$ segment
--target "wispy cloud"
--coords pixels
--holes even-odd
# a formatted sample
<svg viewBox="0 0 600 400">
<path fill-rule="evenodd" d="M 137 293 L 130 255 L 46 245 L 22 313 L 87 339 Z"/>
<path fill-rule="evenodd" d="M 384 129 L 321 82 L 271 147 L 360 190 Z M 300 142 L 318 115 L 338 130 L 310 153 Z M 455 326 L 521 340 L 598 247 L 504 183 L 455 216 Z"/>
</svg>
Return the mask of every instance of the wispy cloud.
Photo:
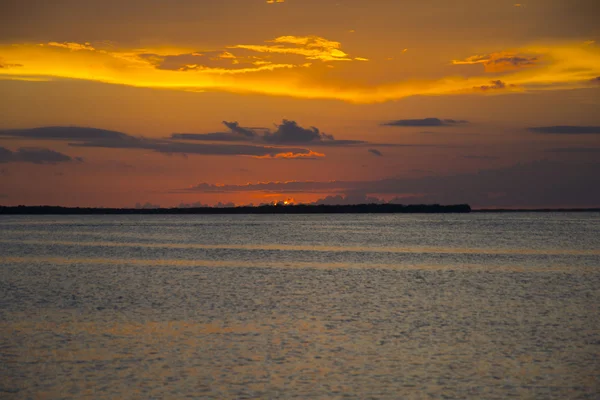
<svg viewBox="0 0 600 400">
<path fill-rule="evenodd" d="M 325 154 L 312 151 L 307 152 L 309 153 L 291 153 L 293 152 L 283 153 L 272 154 L 261 156 L 257 156 L 254 158 L 267 159 L 309 159 L 314 160 L 320 158 L 325 157 Z"/>
<path fill-rule="evenodd" d="M 232 49 L 246 49 L 261 53 L 293 54 L 305 57 L 308 60 L 333 61 L 350 61 L 352 60 L 347 53 L 341 50 L 341 42 L 332 41 L 318 36 L 282 36 L 266 42 L 271 44 L 267 45 L 256 45 L 242 44 L 229 47 Z M 368 61 L 366 58 L 361 61 Z"/>
<path fill-rule="evenodd" d="M 405 127 L 444 127 L 470 123 L 468 121 L 464 120 L 447 119 L 431 118 L 425 118 L 423 119 L 408 119 L 396 120 L 383 123 L 382 126 Z"/>
<path fill-rule="evenodd" d="M 513 88 L 517 87 L 516 86 L 512 84 L 508 85 L 504 82 L 501 80 L 491 80 L 490 84 L 474 87 L 474 89 L 479 90 L 486 92 L 491 91 L 505 90 Z"/>
<path fill-rule="evenodd" d="M 23 67 L 23 65 L 22 64 L 8 63 L 3 60 L 4 59 L 0 57 L 0 69 L 4 69 L 13 68 Z"/>
<path fill-rule="evenodd" d="M 57 47 L 67 49 L 74 51 L 79 51 L 83 50 L 92 51 L 96 51 L 96 50 L 91 44 L 86 42 L 87 43 L 82 44 L 74 42 L 65 42 L 61 43 L 57 42 L 50 42 L 46 44 L 40 44 L 40 46 L 46 46 Z"/>
<path fill-rule="evenodd" d="M 38 164 L 52 164 L 70 162 L 81 162 L 84 160 L 79 157 L 74 158 L 59 152 L 50 149 L 44 148 L 30 147 L 20 148 L 16 151 L 12 151 L 4 147 L 0 147 L 0 163 L 16 163 L 20 162 Z"/>
<path fill-rule="evenodd" d="M 486 72 L 499 72 L 516 69 L 537 66 L 540 62 L 540 56 L 515 53 L 511 52 L 499 52 L 483 55 L 474 55 L 462 60 L 453 60 L 452 63 L 456 65 L 481 64 L 484 66 Z"/>
</svg>

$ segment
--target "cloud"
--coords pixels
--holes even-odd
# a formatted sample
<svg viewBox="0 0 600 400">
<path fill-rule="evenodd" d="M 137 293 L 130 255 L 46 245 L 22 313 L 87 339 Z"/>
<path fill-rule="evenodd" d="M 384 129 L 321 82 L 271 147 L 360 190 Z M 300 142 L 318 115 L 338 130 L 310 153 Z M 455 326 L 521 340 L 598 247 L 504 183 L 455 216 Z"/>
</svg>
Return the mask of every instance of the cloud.
<svg viewBox="0 0 600 400">
<path fill-rule="evenodd" d="M 489 85 L 483 85 L 474 87 L 474 89 L 481 90 L 485 92 L 487 91 L 496 90 L 503 90 L 508 88 L 509 87 L 515 87 L 515 85 L 508 85 L 504 82 L 500 80 L 492 80 Z"/>
<path fill-rule="evenodd" d="M 46 44 L 45 43 L 46 46 L 57 47 L 67 49 L 74 51 L 80 51 L 84 50 L 89 51 L 96 51 L 96 49 L 95 48 L 91 46 L 91 44 L 87 42 L 83 44 L 78 43 L 74 42 L 65 42 L 61 43 L 57 42 L 50 42 Z M 39 45 L 44 46 L 44 44 Z"/>
<path fill-rule="evenodd" d="M 84 160 L 78 157 L 74 158 L 50 149 L 44 148 L 30 147 L 20 148 L 16 151 L 12 151 L 3 147 L 0 147 L 0 163 L 20 162 L 38 164 L 53 164 L 67 162 L 81 162 Z"/>
<path fill-rule="evenodd" d="M 305 148 L 264 146 L 241 144 L 204 144 L 186 143 L 160 139 L 153 139 L 142 137 L 135 137 L 124 133 L 94 128 L 76 127 L 43 127 L 39 128 L 0 131 L 0 137 L 6 137 L 41 140 L 58 140 L 69 141 L 69 146 L 80 147 L 88 147 L 134 149 L 140 149 L 149 150 L 165 154 L 221 155 L 281 158 L 308 157 L 321 157 L 322 155 Z M 280 153 L 286 155 L 277 157 Z"/>
<path fill-rule="evenodd" d="M 263 128 L 241 127 L 238 122 L 231 122 L 223 121 L 223 123 L 229 130 L 229 132 L 220 132 L 200 134 L 190 133 L 175 133 L 171 135 L 171 139 L 180 140 L 211 141 L 228 141 L 251 142 L 275 145 L 301 145 L 324 146 L 343 146 L 364 144 L 367 142 L 356 140 L 336 140 L 333 135 L 322 132 L 316 127 L 305 128 L 301 126 L 295 121 L 284 119 L 281 124 L 277 125 L 277 129 L 274 132 L 267 128 Z"/>
<path fill-rule="evenodd" d="M 348 54 L 341 50 L 341 43 L 313 35 L 311 36 L 281 36 L 266 42 L 274 44 L 266 45 L 249 45 L 243 44 L 228 47 L 231 49 L 245 49 L 261 53 L 289 54 L 302 56 L 309 60 L 332 61 L 352 61 Z"/>
<path fill-rule="evenodd" d="M 245 142 L 250 141 L 248 137 L 239 135 L 229 132 L 216 132 L 212 133 L 197 134 L 193 133 L 174 133 L 171 135 L 171 139 L 180 140 L 213 141 L 236 142 Z"/>
<path fill-rule="evenodd" d="M 589 134 L 600 134 L 600 126 L 568 126 L 566 125 L 562 126 L 557 126 L 531 127 L 527 129 L 531 132 L 545 134 L 562 134 L 566 135 Z"/>
<path fill-rule="evenodd" d="M 407 119 L 391 121 L 382 124 L 382 126 L 410 127 L 430 127 L 451 126 L 459 124 L 466 124 L 470 122 L 463 120 L 446 119 L 432 118 L 425 118 L 423 119 Z"/>
<path fill-rule="evenodd" d="M 378 74 L 379 68 L 365 68 L 366 55 L 347 53 L 340 42 L 317 36 L 295 36 L 287 35 L 257 44 L 232 44 L 208 51 L 191 48 L 146 48 L 142 49 L 102 43 L 53 42 L 41 44 L 0 43 L 0 56 L 20 68 L 0 68 L 1 79 L 49 81 L 56 78 L 92 81 L 129 86 L 197 92 L 213 92 L 250 93 L 311 99 L 334 99 L 356 103 L 375 103 L 415 96 L 475 94 L 473 87 L 489 86 L 490 76 L 485 74 L 462 76 L 454 74 L 447 76 L 429 75 L 417 80 L 393 73 Z M 487 72 L 503 72 L 502 80 L 510 82 L 524 92 L 581 88 L 590 85 L 590 81 L 600 75 L 600 48 L 596 46 L 582 45 L 581 41 L 532 45 L 511 51 L 497 52 L 454 60 L 454 64 L 482 64 Z M 324 74 L 322 64 L 314 61 L 322 61 L 331 66 L 333 62 L 345 61 L 343 67 L 329 70 Z M 439 71 L 446 67 L 440 63 Z M 512 92 L 507 90 L 496 93 Z"/>
<path fill-rule="evenodd" d="M 323 132 L 321 132 L 317 127 L 304 128 L 298 125 L 296 121 L 286 120 L 284 119 L 275 132 L 267 132 L 263 138 L 266 142 L 273 143 L 309 143 L 329 141 L 335 141 L 334 137 Z"/>
<path fill-rule="evenodd" d="M 252 138 L 257 135 L 253 129 L 253 128 L 246 128 L 240 127 L 238 122 L 231 122 L 223 121 L 223 124 L 230 129 L 233 133 L 238 134 L 251 138 Z M 264 128 L 257 128 L 259 129 L 263 129 Z"/>
<path fill-rule="evenodd" d="M 309 153 L 291 153 L 293 152 L 283 153 L 271 154 L 262 156 L 258 156 L 255 158 L 268 159 L 308 159 L 312 160 L 320 158 L 325 156 L 325 154 L 320 153 L 312 151 L 307 152 Z"/>
<path fill-rule="evenodd" d="M 590 80 L 591 83 L 594 84 L 600 84 L 600 76 L 599 76 L 597 77 L 596 77 Z"/>
<path fill-rule="evenodd" d="M 219 132 L 199 134 L 195 133 L 174 133 L 171 135 L 171 139 L 182 140 L 213 141 L 222 141 L 233 142 L 237 141 L 241 142 L 248 141 L 253 141 L 259 137 L 259 131 L 268 131 L 268 128 L 251 128 L 241 127 L 238 122 L 235 122 L 221 121 L 229 130 L 229 132 Z"/>
<path fill-rule="evenodd" d="M 248 192 L 277 193 L 284 191 L 287 193 L 323 193 L 331 191 L 335 189 L 352 189 L 353 183 L 349 182 L 337 181 L 322 182 L 314 181 L 274 181 L 272 182 L 263 182 L 251 183 L 237 185 L 202 183 L 183 189 L 175 190 L 182 193 L 189 192 L 218 193 Z"/>
<path fill-rule="evenodd" d="M 383 155 L 379 150 L 375 149 L 368 149 L 368 152 L 376 156 L 380 156 L 379 157 L 383 156 Z"/>
<path fill-rule="evenodd" d="M 71 126 L 51 126 L 47 127 L 43 127 L 24 129 L 0 130 L 0 136 L 30 139 L 53 140 L 126 140 L 132 137 L 124 133 L 96 128 Z"/>
<path fill-rule="evenodd" d="M 0 58 L 0 69 L 5 69 L 22 67 L 24 66 L 21 64 L 16 64 L 4 63 Z"/>
<path fill-rule="evenodd" d="M 252 55 L 243 55 L 239 54 L 235 55 L 228 51 L 206 51 L 198 52 L 194 51 L 188 53 L 163 55 L 154 53 L 146 53 L 138 54 L 137 57 L 141 60 L 148 63 L 158 70 L 182 72 L 201 72 L 205 74 L 218 75 L 232 75 L 271 71 L 279 69 L 287 69 L 299 67 L 307 67 L 306 63 L 297 63 L 275 62 L 269 57 L 260 57 Z"/>
<path fill-rule="evenodd" d="M 468 57 L 463 60 L 454 60 L 451 62 L 455 65 L 463 65 L 482 64 L 484 67 L 486 72 L 500 72 L 536 66 L 540 63 L 540 57 L 537 55 L 528 55 L 509 52 L 498 52 L 485 55 L 476 55 Z"/>
<path fill-rule="evenodd" d="M 299 193 L 322 193 L 334 196 L 348 194 L 362 194 L 372 196 L 385 196 L 410 197 L 412 203 L 429 203 L 452 204 L 466 203 L 480 207 L 581 207 L 600 206 L 600 176 L 597 172 L 600 168 L 600 163 L 564 163 L 544 160 L 527 163 L 520 163 L 509 167 L 494 169 L 480 170 L 476 172 L 442 176 L 440 175 L 409 178 L 394 178 L 371 181 L 302 181 L 249 183 L 242 185 L 217 185 L 204 183 L 185 189 L 177 191 L 178 193 L 217 192 Z"/>
<path fill-rule="evenodd" d="M 270 4 L 283 3 L 286 1 L 284 0 L 266 0 L 266 3 Z"/>
</svg>

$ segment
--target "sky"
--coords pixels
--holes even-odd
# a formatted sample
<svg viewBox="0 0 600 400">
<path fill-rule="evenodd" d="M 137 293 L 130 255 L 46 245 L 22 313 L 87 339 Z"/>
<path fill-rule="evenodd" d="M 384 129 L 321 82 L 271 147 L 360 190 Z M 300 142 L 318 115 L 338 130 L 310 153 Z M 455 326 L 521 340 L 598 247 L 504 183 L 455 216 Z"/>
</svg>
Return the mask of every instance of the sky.
<svg viewBox="0 0 600 400">
<path fill-rule="evenodd" d="M 595 0 L 532 0 L 521 3 L 501 0 L 127 0 L 7 0 L 0 2 L 0 205 L 48 205 L 110 207 L 181 207 L 261 204 L 277 202 L 338 204 L 371 202 L 467 204 L 482 208 L 600 207 L 600 23 L 600 4 Z"/>
</svg>

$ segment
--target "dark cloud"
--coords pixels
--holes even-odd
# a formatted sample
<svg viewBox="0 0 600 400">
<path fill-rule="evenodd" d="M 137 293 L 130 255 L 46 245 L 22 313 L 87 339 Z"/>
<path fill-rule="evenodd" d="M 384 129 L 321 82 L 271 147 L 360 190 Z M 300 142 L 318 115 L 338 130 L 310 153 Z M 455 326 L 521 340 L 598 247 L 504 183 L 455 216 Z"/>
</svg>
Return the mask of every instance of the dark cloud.
<svg viewBox="0 0 600 400">
<path fill-rule="evenodd" d="M 379 151 L 380 150 L 375 149 L 368 149 L 368 153 L 369 152 L 374 155 L 380 157 L 384 155 Z"/>
<path fill-rule="evenodd" d="M 303 148 L 277 147 L 272 147 L 248 145 L 200 144 L 181 143 L 166 141 L 146 139 L 139 139 L 132 141 L 128 140 L 124 141 L 88 141 L 80 143 L 70 143 L 71 146 L 86 147 L 121 148 L 152 150 L 164 154 L 184 154 L 207 155 L 233 155 L 244 156 L 267 157 L 274 157 L 279 154 L 287 153 L 290 154 L 289 158 L 293 158 L 293 155 L 303 154 L 308 155 L 311 151 Z"/>
<path fill-rule="evenodd" d="M 547 161 L 537 161 L 504 168 L 483 170 L 473 173 L 442 176 L 426 176 L 411 178 L 397 178 L 372 181 L 315 181 L 269 182 L 241 185 L 213 185 L 204 183 L 181 192 L 209 192 L 214 191 L 229 192 L 318 193 L 335 193 L 334 196 L 352 193 L 360 193 L 371 196 L 380 195 L 394 195 L 403 198 L 410 197 L 412 202 L 450 204 L 468 203 L 478 207 L 583 207 L 600 206 L 600 163 L 566 163 Z"/>
<path fill-rule="evenodd" d="M 235 122 L 221 121 L 229 130 L 229 132 L 220 132 L 200 134 L 194 133 L 175 133 L 171 135 L 171 139 L 182 140 L 213 141 L 230 141 L 234 142 L 236 141 L 243 142 L 259 140 L 260 139 L 259 135 L 261 131 L 268 131 L 268 128 L 263 128 L 241 127 L 238 122 Z"/>
<path fill-rule="evenodd" d="M 594 84 L 600 84 L 600 76 L 598 77 L 596 77 L 590 80 L 591 83 Z"/>
<path fill-rule="evenodd" d="M 490 85 L 486 85 L 478 86 L 474 87 L 474 89 L 483 90 L 481 91 L 500 90 L 504 89 L 508 86 L 503 81 L 499 80 L 492 80 Z M 515 85 L 510 85 L 513 86 Z"/>
<path fill-rule="evenodd" d="M 434 118 L 425 118 L 423 119 L 407 119 L 391 121 L 381 124 L 384 126 L 407 127 L 432 127 L 451 126 L 459 124 L 465 124 L 469 122 L 465 120 L 444 119 Z"/>
<path fill-rule="evenodd" d="M 37 148 L 33 147 L 21 148 L 14 152 L 1 146 L 0 149 L 0 163 L 21 162 L 39 164 L 53 164 L 67 162 L 81 162 L 84 160 L 78 157 L 74 158 L 67 155 L 45 148 Z"/>
<path fill-rule="evenodd" d="M 334 136 L 320 131 L 317 127 L 304 128 L 295 121 L 289 120 L 283 120 L 281 124 L 277 125 L 277 129 L 274 132 L 267 128 L 261 128 L 241 127 L 238 122 L 231 122 L 223 121 L 223 124 L 231 131 L 227 132 L 221 132 L 200 134 L 190 133 L 175 133 L 171 135 L 171 139 L 180 140 L 213 141 L 230 141 L 251 142 L 267 144 L 286 145 L 336 146 L 344 146 L 365 144 L 368 142 L 355 140 L 336 140 Z"/>
<path fill-rule="evenodd" d="M 274 157 L 281 154 L 286 154 L 286 158 L 293 158 L 297 156 L 316 155 L 308 149 L 292 147 L 277 147 L 240 144 L 233 145 L 225 144 L 199 144 L 185 143 L 161 139 L 152 139 L 141 137 L 135 137 L 124 133 L 93 128 L 77 127 L 43 127 L 39 128 L 0 131 L 0 137 L 5 137 L 44 140 L 59 140 L 70 141 L 69 146 L 82 147 L 117 148 L 124 149 L 144 149 L 166 154 L 226 155 L 238 155 L 262 157 Z"/>
<path fill-rule="evenodd" d="M 536 127 L 532 127 L 528 128 L 528 130 L 535 133 L 550 134 L 563 134 L 567 135 L 578 134 L 600 134 L 600 126 L 569 126 L 566 125 L 562 126 L 554 126 Z"/>
<path fill-rule="evenodd" d="M 23 65 L 21 64 L 9 64 L 0 62 L 0 69 L 6 69 L 10 68 L 23 67 Z"/>
<path fill-rule="evenodd" d="M 2 57 L 0 57 L 0 69 L 5 69 L 22 67 L 24 66 L 21 64 L 10 63 L 6 63 Z"/>
<path fill-rule="evenodd" d="M 124 140 L 132 136 L 119 132 L 95 128 L 68 126 L 52 126 L 50 127 L 43 127 L 27 129 L 0 130 L 0 136 L 20 138 L 30 139 L 51 140 Z"/>
<path fill-rule="evenodd" d="M 189 53 L 164 55 L 152 53 L 147 53 L 139 54 L 138 57 L 158 69 L 163 70 L 184 72 L 193 71 L 213 71 L 217 73 L 234 73 L 241 70 L 248 71 L 259 71 L 261 66 L 272 66 L 281 62 L 280 58 L 274 59 L 273 55 L 258 56 L 253 52 L 242 49 L 233 49 L 229 49 L 220 51 L 197 51 Z"/>
<path fill-rule="evenodd" d="M 213 133 L 198 134 L 192 133 L 174 133 L 171 135 L 171 139 L 178 140 L 212 141 L 235 142 L 245 142 L 249 141 L 248 137 L 239 135 L 229 132 L 217 132 Z"/>
<path fill-rule="evenodd" d="M 256 136 L 257 135 L 255 131 L 255 129 L 266 129 L 264 128 L 248 128 L 240 127 L 238 122 L 231 122 L 223 121 L 223 124 L 233 132 L 233 133 L 248 137 L 248 138 L 252 138 Z"/>
<path fill-rule="evenodd" d="M 335 140 L 333 136 L 319 131 L 317 127 L 304 128 L 298 125 L 296 121 L 287 120 L 283 120 L 275 132 L 267 132 L 264 137 L 264 141 L 272 143 L 306 143 L 327 141 L 331 141 Z"/>
<path fill-rule="evenodd" d="M 458 65 L 469 65 L 482 64 L 487 72 L 500 72 L 534 66 L 540 62 L 538 56 L 532 55 L 521 55 L 505 52 L 496 52 L 485 55 L 477 55 L 469 57 L 463 60 L 453 60 L 453 64 Z"/>
<path fill-rule="evenodd" d="M 494 58 L 488 61 L 489 64 L 509 64 L 515 67 L 527 66 L 534 65 L 538 63 L 538 57 L 534 56 L 511 56 L 505 57 Z"/>
</svg>

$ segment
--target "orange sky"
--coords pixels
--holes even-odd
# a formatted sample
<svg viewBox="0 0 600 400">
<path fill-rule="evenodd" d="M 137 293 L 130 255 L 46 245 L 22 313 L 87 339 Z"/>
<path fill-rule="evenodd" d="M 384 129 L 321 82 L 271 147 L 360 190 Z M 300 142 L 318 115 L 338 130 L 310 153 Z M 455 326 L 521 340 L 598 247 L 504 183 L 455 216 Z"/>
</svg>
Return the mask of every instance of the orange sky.
<svg viewBox="0 0 600 400">
<path fill-rule="evenodd" d="M 600 206 L 600 31 L 594 17 L 600 10 L 595 0 L 536 0 L 525 3 L 491 0 L 432 1 L 296 0 L 230 0 L 226 2 L 195 0 L 72 1 L 9 0 L 0 6 L 0 204 L 50 204 L 74 206 L 133 206 L 137 203 L 166 206 L 227 203 L 243 204 L 279 201 L 313 202 L 331 196 L 326 202 L 390 200 L 406 202 L 464 202 L 485 207 Z"/>
</svg>

